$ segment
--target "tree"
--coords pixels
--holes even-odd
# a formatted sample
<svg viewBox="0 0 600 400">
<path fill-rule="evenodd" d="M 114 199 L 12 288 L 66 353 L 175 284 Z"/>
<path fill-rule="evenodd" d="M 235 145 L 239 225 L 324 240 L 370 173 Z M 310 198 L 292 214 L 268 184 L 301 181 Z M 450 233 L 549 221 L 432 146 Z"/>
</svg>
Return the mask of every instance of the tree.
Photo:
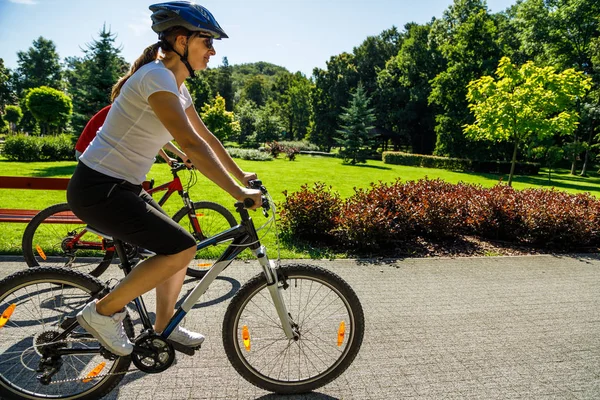
<svg viewBox="0 0 600 400">
<path fill-rule="evenodd" d="M 72 103 L 70 98 L 61 91 L 49 87 L 44 86 L 32 89 L 28 93 L 25 99 L 28 110 L 29 109 L 40 125 L 42 134 L 51 133 L 56 133 L 66 128 L 72 113 Z"/>
<path fill-rule="evenodd" d="M 232 76 L 232 69 L 229 65 L 227 57 L 223 57 L 223 65 L 217 69 L 216 84 L 215 92 L 220 94 L 225 100 L 226 110 L 228 111 L 232 111 L 234 106 L 234 96 Z"/>
<path fill-rule="evenodd" d="M 490 76 L 485 76 L 470 83 L 468 89 L 469 106 L 475 117 L 475 123 L 465 126 L 465 132 L 469 138 L 477 140 L 506 141 L 513 143 L 512 163 L 508 184 L 512 183 L 519 145 L 530 143 L 534 138 L 541 140 L 557 133 L 561 135 L 572 135 L 577 125 L 579 116 L 573 108 L 577 98 L 581 98 L 591 86 L 591 79 L 572 69 L 557 73 L 553 67 L 540 68 L 529 62 L 518 69 L 507 57 L 503 57 L 496 72 L 498 81 Z"/>
<path fill-rule="evenodd" d="M 20 51 L 17 53 L 18 61 L 18 66 L 16 70 L 16 77 L 17 95 L 21 96 L 24 90 L 44 86 L 54 88 L 59 90 L 63 88 L 62 73 L 59 56 L 54 43 L 40 36 L 26 52 Z"/>
<path fill-rule="evenodd" d="M 11 104 L 15 102 L 14 96 L 11 85 L 11 71 L 4 66 L 4 60 L 0 57 L 0 113 L 2 112 L 7 104 Z"/>
<path fill-rule="evenodd" d="M 284 130 L 281 120 L 270 104 L 258 110 L 256 114 L 255 127 L 255 133 L 250 139 L 257 144 L 262 144 L 268 142 L 276 141 L 280 140 L 281 134 Z"/>
<path fill-rule="evenodd" d="M 255 103 L 249 100 L 238 103 L 236 106 L 236 112 L 235 116 L 240 126 L 240 133 L 238 137 L 238 144 L 247 144 L 250 138 L 254 137 L 258 110 L 259 110 Z"/>
<path fill-rule="evenodd" d="M 99 34 L 99 40 L 94 40 L 86 45 L 83 58 L 67 58 L 67 80 L 69 84 L 69 91 L 73 98 L 73 106 L 74 110 L 73 127 L 76 132 L 80 133 L 90 118 L 102 108 L 111 103 L 111 94 L 112 88 L 119 78 L 127 72 L 129 65 L 120 54 L 122 49 L 115 47 L 116 34 L 114 34 L 104 25 Z"/>
<path fill-rule="evenodd" d="M 343 108 L 349 103 L 351 92 L 358 84 L 359 80 L 357 69 L 353 55 L 346 53 L 341 54 L 333 57 L 326 63 L 328 69 L 322 70 L 315 67 L 313 74 L 315 81 L 315 85 L 312 96 L 312 106 L 314 114 L 314 128 L 311 133 L 309 140 L 328 152 L 332 146 L 336 144 L 335 138 L 338 134 L 339 124 L 339 115 L 343 112 Z"/>
<path fill-rule="evenodd" d="M 246 81 L 244 86 L 242 90 L 242 99 L 252 101 L 260 107 L 264 106 L 266 104 L 269 97 L 269 85 L 266 79 L 263 75 L 256 75 L 251 77 Z"/>
<path fill-rule="evenodd" d="M 5 114 L 3 118 L 9 123 L 9 128 L 10 132 L 16 132 L 16 127 L 19 122 L 23 116 L 23 113 L 20 107 L 12 105 L 8 105 L 5 109 Z"/>
<path fill-rule="evenodd" d="M 422 154 L 432 154 L 435 144 L 435 107 L 427 102 L 432 89 L 430 82 L 437 74 L 445 69 L 443 57 L 435 46 L 435 42 L 430 42 L 428 38 L 431 30 L 431 25 L 419 25 L 411 22 L 405 26 L 406 33 L 400 49 L 397 55 L 389 60 L 385 68 L 378 75 L 378 89 L 374 97 L 379 99 L 374 106 L 378 116 L 378 123 L 390 130 L 399 133 L 395 144 L 398 145 L 401 137 L 409 137 L 413 153 Z"/>
<path fill-rule="evenodd" d="M 374 109 L 369 108 L 369 100 L 362 85 L 359 85 L 353 95 L 347 108 L 344 108 L 344 113 L 340 115 L 341 124 L 340 122 L 341 129 L 338 131 L 341 137 L 335 139 L 341 148 L 340 153 L 345 163 L 349 163 L 353 165 L 366 162 L 366 158 L 368 149 L 364 149 L 371 144 L 372 138 L 370 132 L 375 121 Z"/>
<path fill-rule="evenodd" d="M 201 116 L 203 121 L 215 136 L 222 141 L 229 139 L 235 139 L 240 131 L 240 127 L 239 122 L 235 121 L 233 113 L 234 112 L 226 111 L 225 104 L 225 99 L 217 94 L 217 96 L 212 104 L 206 104 L 202 109 Z"/>
<path fill-rule="evenodd" d="M 484 0 L 455 0 L 453 5 L 446 10 L 442 19 L 434 21 L 430 37 L 447 61 L 446 69 L 438 74 L 432 81 L 432 90 L 428 101 L 437 107 L 436 124 L 436 143 L 435 154 L 443 156 L 464 157 L 484 159 L 495 156 L 479 143 L 469 142 L 464 136 L 462 126 L 472 122 L 466 99 L 467 83 L 484 75 L 492 73 L 500 58 L 500 51 L 497 41 L 497 29 L 494 21 L 489 14 Z"/>
</svg>

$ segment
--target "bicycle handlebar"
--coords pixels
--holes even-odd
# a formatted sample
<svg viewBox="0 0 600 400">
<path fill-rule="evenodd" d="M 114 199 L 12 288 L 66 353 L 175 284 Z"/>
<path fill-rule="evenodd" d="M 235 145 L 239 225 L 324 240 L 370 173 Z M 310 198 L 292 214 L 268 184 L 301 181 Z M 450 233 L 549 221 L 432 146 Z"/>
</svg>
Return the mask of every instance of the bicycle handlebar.
<svg viewBox="0 0 600 400">
<path fill-rule="evenodd" d="M 262 199 L 262 203 L 261 207 L 266 211 L 270 210 L 270 205 L 268 199 L 264 196 L 268 193 L 266 188 L 262 184 L 261 180 L 255 179 L 257 180 L 252 180 L 248 182 L 248 186 L 253 189 L 260 190 L 263 194 Z M 245 208 L 250 208 L 254 206 L 255 202 L 250 198 L 246 198 L 243 203 Z"/>
<path fill-rule="evenodd" d="M 183 163 L 175 162 L 171 164 L 171 168 L 172 172 L 176 172 L 189 168 Z"/>
</svg>

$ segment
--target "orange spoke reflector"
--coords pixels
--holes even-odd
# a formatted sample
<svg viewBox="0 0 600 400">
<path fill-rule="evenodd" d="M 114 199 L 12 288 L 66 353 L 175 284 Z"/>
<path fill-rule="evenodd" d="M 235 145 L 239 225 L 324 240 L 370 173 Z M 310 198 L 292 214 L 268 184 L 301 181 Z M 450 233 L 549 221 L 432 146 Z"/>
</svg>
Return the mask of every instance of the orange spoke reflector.
<svg viewBox="0 0 600 400">
<path fill-rule="evenodd" d="M 13 303 L 4 311 L 0 317 L 0 328 L 2 328 L 8 322 L 14 311 L 16 307 L 16 303 Z"/>
<path fill-rule="evenodd" d="M 40 246 L 38 245 L 40 244 L 36 244 L 36 250 L 37 252 L 43 260 L 46 260 L 47 258 L 44 252 Z"/>
<path fill-rule="evenodd" d="M 92 379 L 99 375 L 106 365 L 106 362 L 103 362 L 99 364 L 81 381 L 84 383 L 90 382 Z"/>
<path fill-rule="evenodd" d="M 338 331 L 337 343 L 338 347 L 342 345 L 344 340 L 345 334 L 345 323 L 343 320 L 340 324 Z"/>
<path fill-rule="evenodd" d="M 206 215 L 202 213 L 196 213 L 196 217 L 202 217 Z"/>
<path fill-rule="evenodd" d="M 250 335 L 248 329 L 248 328 L 245 324 L 242 329 L 242 337 L 244 345 L 247 351 L 250 351 L 251 346 L 250 341 Z"/>
</svg>

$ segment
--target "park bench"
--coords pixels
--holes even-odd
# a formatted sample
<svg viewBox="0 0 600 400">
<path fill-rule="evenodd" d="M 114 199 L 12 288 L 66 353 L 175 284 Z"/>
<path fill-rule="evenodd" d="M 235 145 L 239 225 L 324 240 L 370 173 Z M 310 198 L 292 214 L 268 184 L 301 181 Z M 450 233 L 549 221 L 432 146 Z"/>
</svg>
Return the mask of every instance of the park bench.
<svg viewBox="0 0 600 400">
<path fill-rule="evenodd" d="M 0 189 L 26 189 L 49 190 L 66 190 L 70 178 L 64 178 L 28 177 L 0 176 Z M 0 208 L 0 222 L 28 223 L 41 210 L 21 209 L 14 209 Z M 81 223 L 83 222 L 72 213 L 63 213 L 46 219 L 45 222 L 50 223 Z"/>
<path fill-rule="evenodd" d="M 48 190 L 66 190 L 69 182 L 70 178 L 27 177 L 0 176 L 0 189 L 25 189 Z M 0 208 L 0 222 L 29 223 L 31 220 L 40 210 L 23 209 L 14 209 Z M 74 223 L 78 224 L 83 222 L 72 213 L 65 212 L 50 217 L 44 220 L 45 223 Z M 150 186 L 150 182 L 145 181 L 143 185 L 146 189 Z"/>
</svg>

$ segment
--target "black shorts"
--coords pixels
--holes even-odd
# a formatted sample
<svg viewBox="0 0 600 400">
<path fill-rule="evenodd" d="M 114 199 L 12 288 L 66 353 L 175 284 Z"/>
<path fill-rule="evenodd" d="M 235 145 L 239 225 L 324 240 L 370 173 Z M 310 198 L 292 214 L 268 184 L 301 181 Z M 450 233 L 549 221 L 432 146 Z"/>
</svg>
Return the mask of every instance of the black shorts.
<svg viewBox="0 0 600 400">
<path fill-rule="evenodd" d="M 67 200 L 74 214 L 90 226 L 113 237 L 149 250 L 161 255 L 169 255 L 178 253 L 196 245 L 194 237 L 169 217 L 153 198 L 138 185 L 100 173 L 79 162 L 67 188 Z"/>
</svg>

